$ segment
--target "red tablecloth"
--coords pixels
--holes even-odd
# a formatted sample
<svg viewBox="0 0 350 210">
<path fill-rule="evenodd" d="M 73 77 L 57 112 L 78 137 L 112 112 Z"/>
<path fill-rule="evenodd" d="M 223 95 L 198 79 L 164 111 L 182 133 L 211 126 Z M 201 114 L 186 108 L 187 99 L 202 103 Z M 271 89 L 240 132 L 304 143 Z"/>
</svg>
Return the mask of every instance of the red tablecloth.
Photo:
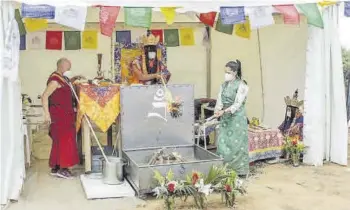
<svg viewBox="0 0 350 210">
<path fill-rule="evenodd" d="M 272 158 L 276 158 L 281 156 L 282 154 L 283 135 L 281 134 L 279 130 L 269 130 L 255 131 L 249 130 L 248 134 L 249 146 L 249 150 L 250 162 L 254 162 L 254 161 Z"/>
</svg>

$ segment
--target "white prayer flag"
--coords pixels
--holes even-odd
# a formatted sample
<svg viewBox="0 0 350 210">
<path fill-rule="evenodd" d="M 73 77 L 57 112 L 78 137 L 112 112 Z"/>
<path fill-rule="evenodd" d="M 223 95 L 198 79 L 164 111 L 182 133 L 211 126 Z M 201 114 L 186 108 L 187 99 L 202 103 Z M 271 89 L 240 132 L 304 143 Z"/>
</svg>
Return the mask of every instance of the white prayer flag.
<svg viewBox="0 0 350 210">
<path fill-rule="evenodd" d="M 56 7 L 55 16 L 55 22 L 81 31 L 84 31 L 85 27 L 87 12 L 87 7 L 81 6 L 63 6 L 59 7 Z"/>
<path fill-rule="evenodd" d="M 45 49 L 46 43 L 46 32 L 33 32 L 31 33 L 27 33 L 26 38 L 26 46 L 28 50 L 34 50 Z"/>
<path fill-rule="evenodd" d="M 246 12 L 249 16 L 250 23 L 251 27 L 251 29 L 255 29 L 264 27 L 275 24 L 275 22 L 272 14 L 274 10 L 272 6 L 260 6 L 256 7 L 250 7 L 245 10 L 247 10 Z"/>
</svg>

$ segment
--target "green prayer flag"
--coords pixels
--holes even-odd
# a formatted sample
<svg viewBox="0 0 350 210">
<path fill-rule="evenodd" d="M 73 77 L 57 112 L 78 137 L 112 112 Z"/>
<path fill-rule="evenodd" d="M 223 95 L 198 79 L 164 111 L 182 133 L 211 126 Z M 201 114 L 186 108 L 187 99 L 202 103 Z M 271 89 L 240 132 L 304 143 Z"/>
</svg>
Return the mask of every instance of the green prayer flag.
<svg viewBox="0 0 350 210">
<path fill-rule="evenodd" d="M 215 30 L 216 30 L 223 33 L 227 34 L 232 35 L 234 26 L 235 25 L 231 24 L 233 25 L 223 24 L 221 20 L 221 15 L 220 13 L 216 24 Z"/>
<path fill-rule="evenodd" d="M 77 50 L 81 49 L 81 40 L 80 31 L 65 31 L 64 34 L 64 38 L 65 50 Z"/>
<path fill-rule="evenodd" d="M 132 7 L 124 7 L 124 15 L 125 23 L 127 26 L 140 27 L 146 28 L 150 28 L 151 23 L 152 19 L 152 8 Z"/>
<path fill-rule="evenodd" d="M 165 46 L 170 47 L 174 47 L 179 46 L 179 34 L 178 29 L 165 29 L 164 32 L 164 40 Z"/>
<path fill-rule="evenodd" d="M 18 27 L 20 35 L 22 36 L 26 34 L 26 31 L 25 26 L 22 20 L 22 17 L 21 17 L 19 9 L 15 9 L 15 18 L 18 24 Z"/>
<path fill-rule="evenodd" d="M 300 4 L 296 5 L 298 9 L 300 9 L 303 14 L 307 17 L 307 21 L 309 25 L 312 25 L 320 28 L 324 28 L 324 25 L 322 17 L 318 7 L 316 3 L 309 3 L 305 4 Z"/>
</svg>

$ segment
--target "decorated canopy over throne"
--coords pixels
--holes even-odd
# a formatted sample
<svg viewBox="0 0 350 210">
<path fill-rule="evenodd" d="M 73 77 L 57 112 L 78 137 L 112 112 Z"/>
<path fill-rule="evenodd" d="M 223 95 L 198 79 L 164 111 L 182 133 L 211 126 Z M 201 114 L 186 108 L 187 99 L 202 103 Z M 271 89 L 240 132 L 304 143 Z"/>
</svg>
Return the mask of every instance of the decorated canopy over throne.
<svg viewBox="0 0 350 210">
<path fill-rule="evenodd" d="M 166 48 L 163 44 L 159 43 L 159 38 L 151 34 L 141 36 L 140 43 L 116 43 L 114 51 L 114 58 L 115 70 L 116 74 L 115 81 L 118 83 L 126 83 L 131 84 L 133 77 L 132 73 L 130 70 L 130 65 L 134 60 L 139 60 L 142 65 L 142 70 L 144 74 L 148 74 L 146 67 L 146 60 L 144 50 L 144 46 L 151 45 L 155 45 L 157 49 L 157 56 L 158 62 L 162 64 L 162 66 L 166 68 L 167 58 Z"/>
</svg>

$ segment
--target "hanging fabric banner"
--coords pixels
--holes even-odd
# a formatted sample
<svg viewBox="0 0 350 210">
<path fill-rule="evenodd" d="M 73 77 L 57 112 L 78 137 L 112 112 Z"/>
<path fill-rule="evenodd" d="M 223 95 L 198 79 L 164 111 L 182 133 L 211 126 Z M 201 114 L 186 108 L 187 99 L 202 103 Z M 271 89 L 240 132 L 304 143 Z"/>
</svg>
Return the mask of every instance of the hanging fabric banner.
<svg viewBox="0 0 350 210">
<path fill-rule="evenodd" d="M 252 29 L 256 29 L 272 25 L 275 23 L 274 20 L 273 15 L 272 17 L 273 7 L 271 6 L 260 6 L 256 7 L 249 7 L 248 10 L 249 17 L 251 28 Z"/>
<path fill-rule="evenodd" d="M 350 17 L 350 1 L 346 1 L 345 3 L 344 1 L 344 16 L 349 17 Z"/>
<path fill-rule="evenodd" d="M 176 7 L 161 7 L 160 9 L 165 18 L 167 24 L 170 25 L 174 23 L 176 12 Z"/>
<path fill-rule="evenodd" d="M 158 35 L 159 39 L 159 43 L 163 44 L 163 30 L 161 29 L 153 29 L 155 30 L 151 30 L 151 34 L 152 34 L 157 37 Z"/>
<path fill-rule="evenodd" d="M 249 19 L 247 18 L 245 22 L 243 23 L 235 24 L 234 27 L 234 33 L 238 36 L 243 38 L 250 39 L 251 33 L 251 28 Z"/>
<path fill-rule="evenodd" d="M 34 32 L 32 33 L 28 33 L 26 36 L 26 46 L 27 50 L 36 50 L 45 49 L 46 39 L 46 32 Z"/>
<path fill-rule="evenodd" d="M 64 40 L 65 50 L 80 50 L 81 48 L 81 35 L 80 31 L 65 31 L 64 34 Z"/>
<path fill-rule="evenodd" d="M 224 25 L 229 25 L 239 23 L 241 23 L 245 21 L 245 14 L 244 7 L 221 7 L 220 10 L 220 15 L 221 23 Z"/>
<path fill-rule="evenodd" d="M 100 9 L 99 15 L 100 27 L 101 34 L 105 35 L 106 36 L 111 37 L 113 33 L 115 25 L 115 23 L 119 14 L 120 8 L 121 7 L 107 6 L 101 6 Z"/>
<path fill-rule="evenodd" d="M 178 29 L 167 29 L 165 30 L 164 31 L 164 38 L 165 46 L 170 47 L 174 47 L 179 46 L 179 36 Z"/>
<path fill-rule="evenodd" d="M 201 13 L 199 17 L 199 20 L 203 23 L 209 26 L 214 27 L 215 20 L 216 18 L 217 12 L 211 12 L 207 13 Z"/>
<path fill-rule="evenodd" d="M 309 3 L 307 4 L 299 4 L 298 3 L 297 8 L 299 8 L 307 18 L 307 21 L 309 25 L 312 25 L 317 27 L 322 28 L 324 27 L 323 20 L 317 5 L 316 3 Z"/>
<path fill-rule="evenodd" d="M 86 31 L 82 32 L 82 48 L 85 49 L 97 49 L 98 43 L 98 35 L 97 31 Z"/>
<path fill-rule="evenodd" d="M 180 44 L 183 46 L 191 46 L 195 45 L 194 34 L 193 29 L 191 28 L 183 28 L 179 30 L 180 34 Z"/>
<path fill-rule="evenodd" d="M 54 19 L 55 17 L 55 7 L 48 5 L 34 5 L 24 4 L 24 2 L 21 6 L 21 13 L 22 17 L 29 18 L 37 18 Z"/>
<path fill-rule="evenodd" d="M 22 17 L 21 17 L 19 9 L 15 9 L 15 18 L 18 24 L 19 32 L 21 36 L 26 34 L 26 31 L 25 26 L 22 20 Z"/>
<path fill-rule="evenodd" d="M 131 42 L 131 31 L 127 30 L 128 31 L 116 31 L 116 41 L 117 43 L 130 44 Z"/>
<path fill-rule="evenodd" d="M 275 5 L 274 7 L 283 15 L 283 19 L 285 24 L 299 24 L 300 22 L 300 16 L 297 10 L 294 5 Z"/>
<path fill-rule="evenodd" d="M 20 38 L 20 50 L 26 50 L 26 35 L 21 35 Z"/>
<path fill-rule="evenodd" d="M 229 25 L 226 25 L 222 24 L 221 19 L 221 13 L 220 13 L 217 21 L 216 24 L 215 30 L 216 30 L 223 33 L 227 34 L 232 35 L 233 31 L 233 24 Z"/>
<path fill-rule="evenodd" d="M 60 24 L 66 26 L 82 31 L 84 30 L 85 26 L 86 19 L 87 13 L 87 7 L 81 6 L 62 6 L 60 7 L 56 7 L 56 11 L 55 22 Z"/>
<path fill-rule="evenodd" d="M 124 16 L 125 24 L 128 26 L 141 27 L 145 28 L 149 28 L 151 24 L 152 18 L 152 8 L 131 7 L 130 7 L 124 7 Z"/>
<path fill-rule="evenodd" d="M 62 32 L 60 31 L 47 31 L 46 34 L 46 49 L 53 50 L 62 50 Z"/>
<path fill-rule="evenodd" d="M 48 25 L 48 23 L 47 19 L 35 18 L 25 18 L 24 21 L 26 29 L 29 32 L 33 32 L 42 30 L 47 29 Z"/>
</svg>

